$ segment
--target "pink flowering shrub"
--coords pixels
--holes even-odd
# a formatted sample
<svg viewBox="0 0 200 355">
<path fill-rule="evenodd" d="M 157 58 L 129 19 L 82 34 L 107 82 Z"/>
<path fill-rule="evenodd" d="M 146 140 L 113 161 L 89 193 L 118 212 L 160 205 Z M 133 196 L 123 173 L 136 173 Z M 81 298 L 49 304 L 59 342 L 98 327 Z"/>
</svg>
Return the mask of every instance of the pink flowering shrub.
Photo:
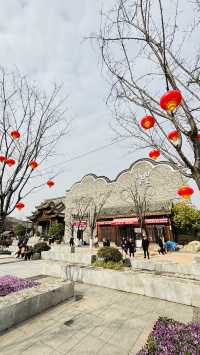
<svg viewBox="0 0 200 355">
<path fill-rule="evenodd" d="M 146 344 L 142 350 L 137 353 L 137 355 L 200 355 L 200 323 L 191 323 L 185 324 L 166 318 L 159 318 L 155 324 L 153 330 L 149 336 Z"/>
<path fill-rule="evenodd" d="M 38 282 L 26 279 L 22 279 L 11 275 L 8 275 L 0 277 L 0 296 L 5 296 L 13 292 L 14 292 L 27 288 L 35 287 L 40 284 Z"/>
</svg>

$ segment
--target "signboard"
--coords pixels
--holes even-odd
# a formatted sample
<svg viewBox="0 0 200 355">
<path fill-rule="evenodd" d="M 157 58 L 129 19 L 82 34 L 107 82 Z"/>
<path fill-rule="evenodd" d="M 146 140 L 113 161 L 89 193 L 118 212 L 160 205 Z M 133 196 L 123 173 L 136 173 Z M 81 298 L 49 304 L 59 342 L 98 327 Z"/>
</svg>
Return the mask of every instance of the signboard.
<svg viewBox="0 0 200 355">
<path fill-rule="evenodd" d="M 87 226 L 87 220 L 82 220 L 80 221 L 77 220 L 73 221 L 73 226 L 77 228 L 81 228 L 79 229 L 83 228 L 86 228 Z"/>
<path fill-rule="evenodd" d="M 138 225 L 139 223 L 137 218 L 118 218 L 120 219 L 115 219 L 111 221 L 101 221 L 97 222 L 97 225 Z M 148 218 L 150 219 L 145 219 L 145 224 L 164 224 L 168 223 L 168 218 L 154 218 L 152 219 Z"/>
</svg>

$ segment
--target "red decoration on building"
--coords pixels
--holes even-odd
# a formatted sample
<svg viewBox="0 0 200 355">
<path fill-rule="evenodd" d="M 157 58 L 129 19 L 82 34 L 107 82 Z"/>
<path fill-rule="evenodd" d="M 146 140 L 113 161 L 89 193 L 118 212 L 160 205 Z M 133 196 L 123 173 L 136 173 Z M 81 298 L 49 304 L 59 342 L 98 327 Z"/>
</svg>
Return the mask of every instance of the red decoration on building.
<svg viewBox="0 0 200 355">
<path fill-rule="evenodd" d="M 14 165 L 16 164 L 14 163 L 16 163 L 14 159 L 10 158 L 9 158 L 5 160 L 5 163 L 10 167 Z"/>
<path fill-rule="evenodd" d="M 160 104 L 161 108 L 169 112 L 173 112 L 174 111 L 176 107 L 180 105 L 182 99 L 182 95 L 180 91 L 178 90 L 171 90 L 169 91 L 168 91 L 162 96 L 160 100 Z"/>
<path fill-rule="evenodd" d="M 26 205 L 22 202 L 19 202 L 15 205 L 16 209 L 20 210 L 24 208 L 25 206 Z"/>
<path fill-rule="evenodd" d="M 179 196 L 183 197 L 185 199 L 189 199 L 191 195 L 192 195 L 194 191 L 193 188 L 192 188 L 189 186 L 182 186 L 177 192 Z"/>
<path fill-rule="evenodd" d="M 11 137 L 14 139 L 19 139 L 20 138 L 20 134 L 19 131 L 15 130 L 11 132 Z"/>
<path fill-rule="evenodd" d="M 141 126 L 145 129 L 149 129 L 153 127 L 156 121 L 155 120 L 153 116 L 148 115 L 144 117 L 143 117 L 140 122 Z"/>
<path fill-rule="evenodd" d="M 29 166 L 33 169 L 37 168 L 39 165 L 35 160 L 33 160 L 29 162 Z"/>
<path fill-rule="evenodd" d="M 48 180 L 47 183 L 48 187 L 50 188 L 54 186 L 55 184 L 55 182 L 51 180 Z"/>
<path fill-rule="evenodd" d="M 6 157 L 2 155 L 0 155 L 0 162 L 3 163 L 6 159 Z"/>
<path fill-rule="evenodd" d="M 157 149 L 153 150 L 149 152 L 149 157 L 152 159 L 156 160 L 160 155 L 160 151 Z"/>
<path fill-rule="evenodd" d="M 168 134 L 168 139 L 173 142 L 175 142 L 179 140 L 180 138 L 180 133 L 178 131 L 174 130 L 172 132 L 171 130 Z"/>
<path fill-rule="evenodd" d="M 200 140 L 200 133 L 198 133 L 196 137 L 197 140 Z"/>
</svg>

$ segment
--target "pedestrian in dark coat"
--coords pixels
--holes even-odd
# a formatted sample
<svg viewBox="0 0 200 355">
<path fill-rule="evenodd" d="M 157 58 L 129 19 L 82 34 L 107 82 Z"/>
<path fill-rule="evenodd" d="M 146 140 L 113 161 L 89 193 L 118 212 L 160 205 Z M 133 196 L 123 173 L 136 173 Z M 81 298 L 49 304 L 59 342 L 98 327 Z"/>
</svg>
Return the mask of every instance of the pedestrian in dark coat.
<svg viewBox="0 0 200 355">
<path fill-rule="evenodd" d="M 134 240 L 130 238 L 128 244 L 129 255 L 130 257 L 133 256 L 134 258 L 135 248 L 135 244 Z"/>
<path fill-rule="evenodd" d="M 148 252 L 149 245 L 149 241 L 147 237 L 145 236 L 143 236 L 142 241 L 142 246 L 144 253 L 144 257 L 145 259 L 147 255 L 148 258 L 149 260 L 149 250 Z"/>
<path fill-rule="evenodd" d="M 161 238 L 162 237 L 159 237 L 158 242 L 159 248 L 160 246 L 159 253 L 160 255 L 160 253 L 164 255 L 165 253 L 163 242 Z"/>
</svg>

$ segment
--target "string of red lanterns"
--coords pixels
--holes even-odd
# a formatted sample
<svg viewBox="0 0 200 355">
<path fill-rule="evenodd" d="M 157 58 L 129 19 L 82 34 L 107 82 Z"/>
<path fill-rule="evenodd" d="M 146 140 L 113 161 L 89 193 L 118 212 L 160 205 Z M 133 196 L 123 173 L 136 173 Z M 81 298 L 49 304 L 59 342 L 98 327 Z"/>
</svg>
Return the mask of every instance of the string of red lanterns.
<svg viewBox="0 0 200 355">
<path fill-rule="evenodd" d="M 0 155 L 0 162 L 3 163 L 6 159 L 6 157 L 2 155 Z"/>
<path fill-rule="evenodd" d="M 10 158 L 6 159 L 5 160 L 5 165 L 6 163 L 9 167 L 13 167 L 11 166 L 15 165 L 16 161 L 14 159 Z"/>
<path fill-rule="evenodd" d="M 177 192 L 178 195 L 185 199 L 190 199 L 191 196 L 194 192 L 193 188 L 189 186 L 182 186 Z"/>
<path fill-rule="evenodd" d="M 48 180 L 47 183 L 48 187 L 51 188 L 55 185 L 55 182 L 51 180 Z"/>
<path fill-rule="evenodd" d="M 178 141 L 180 138 L 180 133 L 176 130 L 172 130 L 174 131 L 170 131 L 167 136 L 168 136 L 168 139 L 173 142 L 173 143 Z"/>
<path fill-rule="evenodd" d="M 160 99 L 160 104 L 161 108 L 165 110 L 165 111 L 172 112 L 181 104 L 182 99 L 182 95 L 180 91 L 178 90 L 168 90 Z"/>
<path fill-rule="evenodd" d="M 22 202 L 18 202 L 15 206 L 15 208 L 19 210 L 19 211 L 23 209 L 25 206 L 26 205 Z"/>
<path fill-rule="evenodd" d="M 156 122 L 153 116 L 149 115 L 148 115 L 144 117 L 143 117 L 140 122 L 140 124 L 144 129 L 148 129 L 152 128 L 155 124 Z"/>
<path fill-rule="evenodd" d="M 13 132 L 12 130 L 10 134 L 13 139 L 19 139 L 20 137 L 21 136 L 19 131 L 17 130 L 13 130 Z"/>
<path fill-rule="evenodd" d="M 160 155 L 160 150 L 156 149 L 153 150 L 149 152 L 149 157 L 152 159 L 156 160 Z"/>
<path fill-rule="evenodd" d="M 35 160 L 31 160 L 29 163 L 29 165 L 32 169 L 36 169 L 39 165 Z"/>
</svg>

